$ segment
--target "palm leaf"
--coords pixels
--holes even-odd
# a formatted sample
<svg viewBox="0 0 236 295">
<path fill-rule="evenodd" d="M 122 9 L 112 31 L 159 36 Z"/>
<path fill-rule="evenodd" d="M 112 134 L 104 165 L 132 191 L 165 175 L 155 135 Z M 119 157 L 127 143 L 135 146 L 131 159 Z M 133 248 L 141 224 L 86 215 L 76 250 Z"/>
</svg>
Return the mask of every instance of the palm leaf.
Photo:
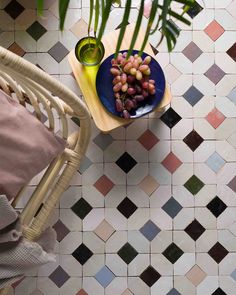
<svg viewBox="0 0 236 295">
<path fill-rule="evenodd" d="M 63 30 L 64 26 L 65 19 L 69 3 L 70 0 L 59 0 L 59 9 L 60 25 L 59 23 L 60 30 Z"/>
<path fill-rule="evenodd" d="M 42 16 L 43 12 L 44 2 L 44 0 L 37 0 L 37 9 L 38 15 Z"/>
<path fill-rule="evenodd" d="M 100 8 L 99 1 L 100 0 L 96 0 L 95 5 L 95 15 L 94 30 L 94 34 L 96 38 L 97 26 L 98 28 L 99 13 Z"/>
<path fill-rule="evenodd" d="M 100 44 L 105 28 L 109 15 L 112 3 L 112 0 L 107 0 L 106 3 L 103 13 L 102 18 L 101 24 L 99 29 L 98 36 L 96 41 L 97 47 Z"/>
<path fill-rule="evenodd" d="M 190 7 L 194 5 L 195 0 L 174 0 L 174 1 L 185 5 L 190 6 Z"/>
<path fill-rule="evenodd" d="M 90 34 L 91 25 L 92 21 L 93 15 L 94 1 L 92 0 L 90 0 L 90 13 L 89 17 L 88 32 L 88 37 Z"/>
<path fill-rule="evenodd" d="M 121 25 L 121 27 L 117 43 L 116 48 L 115 54 L 115 58 L 117 58 L 124 35 L 126 30 L 126 26 L 128 22 L 130 12 L 131 4 L 132 0 L 127 0 L 124 13 L 123 19 Z"/>
<path fill-rule="evenodd" d="M 135 44 L 140 28 L 142 20 L 144 8 L 144 4 L 145 0 L 141 0 L 141 3 L 138 16 L 137 19 L 135 27 L 131 41 L 128 52 L 127 57 L 128 58 L 131 54 Z"/>
</svg>

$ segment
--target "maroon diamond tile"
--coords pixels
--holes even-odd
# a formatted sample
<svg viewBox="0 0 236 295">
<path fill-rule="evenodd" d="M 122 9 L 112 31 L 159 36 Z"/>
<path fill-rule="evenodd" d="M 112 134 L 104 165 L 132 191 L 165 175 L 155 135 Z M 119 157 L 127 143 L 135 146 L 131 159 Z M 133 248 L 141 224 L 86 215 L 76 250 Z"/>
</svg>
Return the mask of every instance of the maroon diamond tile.
<svg viewBox="0 0 236 295">
<path fill-rule="evenodd" d="M 211 124 L 214 129 L 215 127 L 215 129 L 219 127 L 221 123 L 225 120 L 225 116 L 216 108 L 215 108 L 206 116 L 206 120 Z"/>
<path fill-rule="evenodd" d="M 87 295 L 89 294 L 82 289 L 75 295 Z"/>
<path fill-rule="evenodd" d="M 234 43 L 232 47 L 229 48 L 226 52 L 236 63 L 236 43 Z"/>
<path fill-rule="evenodd" d="M 202 54 L 202 50 L 193 42 L 190 42 L 184 49 L 182 52 L 191 62 L 193 62 Z"/>
<path fill-rule="evenodd" d="M 167 156 L 162 162 L 162 164 L 169 172 L 174 173 L 182 164 L 182 163 L 171 151 Z"/>
<path fill-rule="evenodd" d="M 54 284 L 59 288 L 63 286 L 64 284 L 70 277 L 61 266 L 58 266 L 56 269 L 49 277 Z"/>
<path fill-rule="evenodd" d="M 149 129 L 145 131 L 138 139 L 138 140 L 148 151 L 159 142 L 159 140 Z"/>
<path fill-rule="evenodd" d="M 224 32 L 225 31 L 223 27 L 215 20 L 214 20 L 205 28 L 204 32 L 214 41 L 216 41 Z"/>
<path fill-rule="evenodd" d="M 109 191 L 113 188 L 114 184 L 106 175 L 104 175 L 98 179 L 94 184 L 95 188 L 99 191 L 105 196 L 109 193 Z"/>
<path fill-rule="evenodd" d="M 195 151 L 200 145 L 204 140 L 195 130 L 192 130 L 183 140 L 189 148 L 193 151 Z"/>
<path fill-rule="evenodd" d="M 216 85 L 225 75 L 225 72 L 215 64 L 213 64 L 207 71 L 204 75 Z"/>
<path fill-rule="evenodd" d="M 53 227 L 57 234 L 57 238 L 58 242 L 62 241 L 68 234 L 70 231 L 64 224 L 61 220 L 58 220 L 53 226 Z"/>
<path fill-rule="evenodd" d="M 9 50 L 14 53 L 22 57 L 23 55 L 24 57 L 25 52 L 18 44 L 14 42 L 9 48 L 8 46 L 8 50 Z"/>
<path fill-rule="evenodd" d="M 234 178 L 228 183 L 228 187 L 230 187 L 236 194 L 236 176 L 234 176 Z"/>
<path fill-rule="evenodd" d="M 229 252 L 218 242 L 208 251 L 208 254 L 218 263 L 220 263 L 225 257 Z"/>
</svg>

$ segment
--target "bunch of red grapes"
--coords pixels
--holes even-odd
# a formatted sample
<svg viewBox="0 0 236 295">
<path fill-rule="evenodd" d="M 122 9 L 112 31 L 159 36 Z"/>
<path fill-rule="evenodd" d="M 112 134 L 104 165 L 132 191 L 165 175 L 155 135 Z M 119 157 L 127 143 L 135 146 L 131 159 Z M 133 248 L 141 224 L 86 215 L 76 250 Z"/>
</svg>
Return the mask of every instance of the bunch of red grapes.
<svg viewBox="0 0 236 295">
<path fill-rule="evenodd" d="M 151 71 L 149 65 L 151 61 L 151 56 L 147 56 L 143 59 L 137 54 L 131 56 L 127 59 L 127 52 L 122 53 L 121 52 L 115 60 L 114 58 L 110 61 L 112 66 L 110 70 L 111 74 L 114 76 L 113 83 L 113 88 L 115 99 L 116 110 L 121 113 L 121 116 L 127 119 L 130 118 L 130 113 L 138 108 L 140 103 L 145 101 L 146 98 L 156 93 L 155 86 L 155 80 L 151 79 L 150 78 Z"/>
</svg>

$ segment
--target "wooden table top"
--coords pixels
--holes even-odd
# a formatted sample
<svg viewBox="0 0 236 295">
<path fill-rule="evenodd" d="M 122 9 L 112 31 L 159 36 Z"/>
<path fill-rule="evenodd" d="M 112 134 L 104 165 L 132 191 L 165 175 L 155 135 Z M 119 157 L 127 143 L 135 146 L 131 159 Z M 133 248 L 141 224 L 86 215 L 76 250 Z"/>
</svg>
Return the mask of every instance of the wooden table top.
<svg viewBox="0 0 236 295">
<path fill-rule="evenodd" d="M 117 117 L 113 115 L 105 109 L 100 100 L 97 94 L 96 89 L 96 76 L 99 66 L 90 67 L 86 67 L 81 64 L 77 60 L 75 56 L 74 50 L 72 50 L 68 57 L 72 70 L 77 81 L 92 116 L 97 127 L 103 132 L 108 132 L 114 129 L 127 124 L 137 119 L 125 119 Z M 116 43 L 119 34 L 119 30 L 116 30 L 104 35 L 102 39 L 105 49 L 104 60 L 109 56 L 115 52 Z M 120 50 L 126 50 L 129 46 L 133 30 L 134 30 L 134 24 L 132 24 L 127 26 L 125 35 L 122 42 Z M 156 111 L 160 110 L 170 103 L 171 97 L 171 93 L 167 84 L 164 96 L 162 100 L 155 110 Z M 144 31 L 140 30 L 136 43 L 134 48 L 140 48 L 142 41 L 144 37 Z M 149 43 L 145 47 L 144 51 L 152 56 L 153 52 L 151 47 Z"/>
</svg>

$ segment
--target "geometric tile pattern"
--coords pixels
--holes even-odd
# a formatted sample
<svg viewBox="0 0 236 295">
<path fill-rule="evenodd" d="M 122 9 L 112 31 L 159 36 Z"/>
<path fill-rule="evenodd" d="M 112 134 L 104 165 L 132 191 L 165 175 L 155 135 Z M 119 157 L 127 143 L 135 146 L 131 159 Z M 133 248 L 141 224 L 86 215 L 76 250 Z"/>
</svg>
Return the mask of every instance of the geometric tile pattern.
<svg viewBox="0 0 236 295">
<path fill-rule="evenodd" d="M 85 183 L 75 180 L 56 209 L 52 223 L 57 235 L 57 261 L 42 268 L 37 278 L 34 273 L 29 274 L 32 284 L 27 283 L 27 277 L 14 284 L 15 295 L 22 294 L 30 295 L 65 294 L 83 295 L 102 294 L 132 295 L 161 294 L 171 295 L 208 293 L 213 295 L 235 294 L 236 264 L 234 257 L 235 225 L 236 163 L 235 159 L 236 137 L 236 99 L 235 76 L 236 47 L 235 38 L 235 1 L 203 1 L 197 0 L 185 16 L 193 23 L 189 27 L 172 18 L 171 23 L 181 35 L 176 47 L 169 55 L 164 41 L 157 49 L 153 48 L 159 36 L 151 35 L 149 41 L 170 85 L 173 98 L 169 108 L 162 113 L 152 113 L 133 122 L 130 126 L 105 134 L 99 131 L 92 121 L 92 135 L 88 151 L 78 171 Z M 44 18 L 37 16 L 35 1 L 17 0 L 0 0 L 0 45 L 31 61 L 63 82 L 72 90 L 81 95 L 67 61 L 67 53 L 73 49 L 78 40 L 87 34 L 89 9 L 86 1 L 70 1 L 64 32 L 58 30 L 57 0 L 44 1 Z M 112 30 L 120 24 L 126 1 L 121 1 L 121 8 L 113 6 L 108 22 L 107 31 Z M 140 0 L 132 2 L 130 21 L 135 22 Z M 69 129 L 73 131 L 80 122 L 74 118 Z M 179 12 L 183 7 L 180 0 L 177 4 Z M 147 8 L 151 1 L 145 1 Z"/>
</svg>

